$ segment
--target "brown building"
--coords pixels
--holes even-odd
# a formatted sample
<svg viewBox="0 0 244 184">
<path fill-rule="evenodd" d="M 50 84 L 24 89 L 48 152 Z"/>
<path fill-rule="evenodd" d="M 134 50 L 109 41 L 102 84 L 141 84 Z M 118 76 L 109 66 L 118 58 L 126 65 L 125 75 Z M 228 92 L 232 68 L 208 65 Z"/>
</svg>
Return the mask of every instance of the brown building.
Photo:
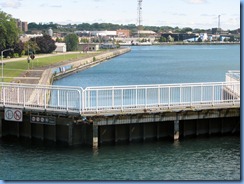
<svg viewBox="0 0 244 184">
<path fill-rule="evenodd" d="M 19 19 L 15 19 L 16 21 L 16 25 L 19 29 L 21 32 L 27 32 L 28 30 L 28 23 L 27 22 L 23 22 Z"/>
<path fill-rule="evenodd" d="M 23 32 L 27 32 L 28 30 L 28 23 L 26 22 L 22 22 L 22 30 Z"/>
<path fill-rule="evenodd" d="M 118 37 L 126 37 L 126 38 L 131 36 L 130 30 L 120 30 L 122 29 L 118 30 L 117 29 L 116 33 Z"/>
</svg>

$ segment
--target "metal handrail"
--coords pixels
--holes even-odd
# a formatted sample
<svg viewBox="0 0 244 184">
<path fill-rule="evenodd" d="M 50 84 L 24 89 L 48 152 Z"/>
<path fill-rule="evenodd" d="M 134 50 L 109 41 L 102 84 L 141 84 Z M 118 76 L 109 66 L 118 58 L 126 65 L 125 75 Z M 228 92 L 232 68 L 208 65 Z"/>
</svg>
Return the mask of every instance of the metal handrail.
<svg viewBox="0 0 244 184">
<path fill-rule="evenodd" d="M 88 113 L 94 113 L 106 111 L 110 111 L 112 112 L 116 110 L 123 111 L 128 111 L 148 109 L 170 109 L 179 108 L 183 109 L 189 107 L 196 106 L 200 108 L 208 105 L 212 106 L 219 105 L 240 105 L 240 81 L 232 81 L 230 82 L 216 82 L 171 84 L 144 85 L 122 86 L 94 87 L 89 87 L 84 89 L 80 87 L 59 86 L 39 85 L 23 84 L 5 83 L 1 83 L 0 106 L 4 107 L 21 108 L 42 111 L 48 111 L 65 113 L 68 112 L 83 114 Z"/>
</svg>

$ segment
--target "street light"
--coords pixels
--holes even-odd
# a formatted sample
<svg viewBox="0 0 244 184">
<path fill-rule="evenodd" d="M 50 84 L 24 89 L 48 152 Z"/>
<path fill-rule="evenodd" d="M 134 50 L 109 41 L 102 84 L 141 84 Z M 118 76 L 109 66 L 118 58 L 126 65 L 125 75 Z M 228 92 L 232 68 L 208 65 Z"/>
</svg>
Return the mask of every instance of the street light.
<svg viewBox="0 0 244 184">
<path fill-rule="evenodd" d="M 13 49 L 11 48 L 7 49 L 6 49 L 2 51 L 1 52 L 1 57 L 2 71 L 2 78 L 1 82 L 3 82 L 3 54 L 5 51 L 9 51 L 9 50 L 13 51 Z"/>
</svg>

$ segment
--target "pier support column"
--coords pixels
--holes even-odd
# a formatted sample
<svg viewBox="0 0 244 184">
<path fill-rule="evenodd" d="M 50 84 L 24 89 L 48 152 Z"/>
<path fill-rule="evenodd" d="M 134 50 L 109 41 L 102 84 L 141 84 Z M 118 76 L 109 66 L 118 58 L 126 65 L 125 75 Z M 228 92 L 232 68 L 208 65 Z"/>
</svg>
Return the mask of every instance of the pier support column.
<svg viewBox="0 0 244 184">
<path fill-rule="evenodd" d="M 141 137 L 143 137 L 143 141 L 147 140 L 146 139 L 146 134 L 145 123 L 143 123 L 143 131 L 142 132 L 143 136 Z"/>
<path fill-rule="evenodd" d="M 93 148 L 98 148 L 98 125 L 94 123 L 93 124 Z"/>
<path fill-rule="evenodd" d="M 179 120 L 175 120 L 174 123 L 174 140 L 179 140 Z"/>
<path fill-rule="evenodd" d="M 157 142 L 160 138 L 160 128 L 159 130 L 160 126 L 158 122 L 157 124 L 157 131 L 156 129 L 157 133 Z"/>
<path fill-rule="evenodd" d="M 211 131 L 212 133 L 211 128 L 211 119 L 209 119 L 208 125 L 209 133 L 208 131 L 209 135 L 211 135 Z"/>
<path fill-rule="evenodd" d="M 1 139 L 3 134 L 2 129 L 2 119 L 0 117 L 0 137 Z"/>
<path fill-rule="evenodd" d="M 198 130 L 198 120 L 196 120 L 196 136 L 198 136 L 199 135 Z"/>
<path fill-rule="evenodd" d="M 17 131 L 16 129 L 17 133 L 16 134 L 19 139 L 20 135 L 20 125 L 18 121 L 17 124 L 17 129 L 16 127 Z"/>
<path fill-rule="evenodd" d="M 72 146 L 73 144 L 73 123 L 70 122 L 68 128 L 68 142 L 69 146 Z"/>
</svg>

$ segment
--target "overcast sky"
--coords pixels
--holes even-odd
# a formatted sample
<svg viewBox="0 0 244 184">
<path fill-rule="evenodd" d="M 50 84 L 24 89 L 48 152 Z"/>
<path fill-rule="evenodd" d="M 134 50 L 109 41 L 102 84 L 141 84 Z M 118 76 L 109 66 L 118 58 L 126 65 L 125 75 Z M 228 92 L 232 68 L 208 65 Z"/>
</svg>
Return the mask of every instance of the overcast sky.
<svg viewBox="0 0 244 184">
<path fill-rule="evenodd" d="M 101 23 L 105 22 L 108 23 L 125 24 L 123 25 L 132 24 L 138 24 L 137 19 L 137 10 L 138 0 L 0 0 L 0 9 L 5 12 L 12 15 L 14 18 L 18 18 L 23 21 L 40 23 L 39 22 L 47 23 L 51 22 L 63 24 L 92 23 L 96 22 Z M 185 27 L 200 28 L 206 29 L 216 27 L 218 26 L 218 15 L 221 15 L 221 28 L 226 29 L 235 29 L 240 28 L 240 0 L 143 0 L 142 5 L 142 25 L 163 26 L 170 26 L 174 27 L 178 26 L 181 28 Z"/>
</svg>

